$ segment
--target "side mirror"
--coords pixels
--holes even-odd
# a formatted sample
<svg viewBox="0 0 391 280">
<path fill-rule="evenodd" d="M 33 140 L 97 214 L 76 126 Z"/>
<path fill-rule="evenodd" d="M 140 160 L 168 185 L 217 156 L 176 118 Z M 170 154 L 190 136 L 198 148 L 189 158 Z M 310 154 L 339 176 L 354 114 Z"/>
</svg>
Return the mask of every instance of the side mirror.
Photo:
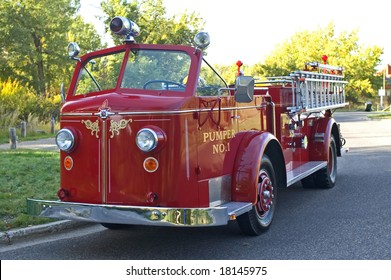
<svg viewBox="0 0 391 280">
<path fill-rule="evenodd" d="M 235 101 L 237 102 L 244 103 L 248 103 L 252 101 L 253 100 L 254 90 L 254 78 L 250 76 L 239 76 L 236 78 L 235 87 Z"/>
<path fill-rule="evenodd" d="M 91 65 L 91 71 L 94 71 L 95 66 L 96 62 L 95 60 L 90 60 L 89 62 Z"/>
</svg>

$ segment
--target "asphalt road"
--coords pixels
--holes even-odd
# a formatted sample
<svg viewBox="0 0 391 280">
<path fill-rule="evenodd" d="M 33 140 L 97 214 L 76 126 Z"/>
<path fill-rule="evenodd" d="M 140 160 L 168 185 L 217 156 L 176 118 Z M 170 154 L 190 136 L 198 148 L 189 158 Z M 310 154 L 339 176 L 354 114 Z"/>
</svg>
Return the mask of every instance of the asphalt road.
<svg viewBox="0 0 391 280">
<path fill-rule="evenodd" d="M 123 230 L 108 230 L 99 225 L 90 226 L 14 241 L 10 246 L 0 242 L 0 259 L 56 259 L 65 260 L 69 259 L 158 260 L 206 260 L 258 259 L 269 260 L 339 260 L 343 259 L 366 260 L 391 260 L 391 120 L 368 120 L 365 113 L 338 113 L 334 116 L 340 124 L 343 135 L 346 139 L 349 150 L 338 162 L 338 177 L 336 187 L 329 190 L 314 190 L 304 189 L 298 184 L 279 192 L 279 203 L 273 224 L 268 232 L 258 237 L 249 237 L 242 234 L 234 221 L 227 226 L 211 228 L 167 228 L 138 226 Z"/>
</svg>

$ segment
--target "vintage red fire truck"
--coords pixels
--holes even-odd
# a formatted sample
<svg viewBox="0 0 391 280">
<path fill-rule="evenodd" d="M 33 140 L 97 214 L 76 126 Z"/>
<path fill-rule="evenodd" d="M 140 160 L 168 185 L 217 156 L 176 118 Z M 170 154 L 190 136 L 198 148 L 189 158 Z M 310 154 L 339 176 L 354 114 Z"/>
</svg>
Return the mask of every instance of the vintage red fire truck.
<svg viewBox="0 0 391 280">
<path fill-rule="evenodd" d="M 234 85 L 228 85 L 203 57 L 203 49 L 209 45 L 209 33 L 201 32 L 195 36 L 195 47 L 187 46 L 139 44 L 134 41 L 140 30 L 136 24 L 123 17 L 115 17 L 110 24 L 111 31 L 125 37 L 124 44 L 78 56 L 79 48 L 75 42 L 68 45 L 69 56 L 76 61 L 76 68 L 61 110 L 61 127 L 55 139 L 61 154 L 59 201 L 28 199 L 28 213 L 39 216 L 101 223 L 110 229 L 126 225 L 178 226 L 213 226 L 224 225 L 235 219 L 245 234 L 257 235 L 269 229 L 276 210 L 278 188 L 288 187 L 300 181 L 304 187 L 332 188 L 336 184 L 337 170 L 337 157 L 341 155 L 343 140 L 338 126 L 332 115 L 335 109 L 346 106 L 342 68 L 320 63 L 308 63 L 304 69 L 283 77 L 275 77 L 262 81 L 241 74 L 240 69 Z"/>
</svg>

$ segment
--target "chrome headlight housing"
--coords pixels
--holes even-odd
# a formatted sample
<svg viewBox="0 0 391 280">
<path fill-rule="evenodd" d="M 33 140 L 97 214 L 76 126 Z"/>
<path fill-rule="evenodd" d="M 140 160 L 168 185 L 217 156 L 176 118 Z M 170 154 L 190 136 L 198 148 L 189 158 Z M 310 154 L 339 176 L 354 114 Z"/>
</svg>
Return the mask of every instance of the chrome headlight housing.
<svg viewBox="0 0 391 280">
<path fill-rule="evenodd" d="M 139 149 L 144 152 L 148 152 L 151 151 L 157 147 L 158 141 L 158 137 L 157 133 L 153 130 L 149 128 L 143 128 L 137 133 L 136 138 L 136 143 Z"/>
<path fill-rule="evenodd" d="M 70 42 L 68 45 L 67 50 L 68 48 L 68 55 L 70 58 L 74 58 L 79 54 L 80 50 L 80 48 L 76 42 Z"/>
<path fill-rule="evenodd" d="M 71 151 L 74 146 L 75 142 L 75 138 L 71 130 L 67 129 L 62 129 L 56 134 L 56 138 L 55 139 L 57 147 L 61 150 L 65 152 L 67 152 Z"/>
<path fill-rule="evenodd" d="M 203 31 L 199 32 L 195 35 L 194 40 L 196 47 L 202 50 L 206 49 L 209 46 L 210 42 L 210 37 L 208 33 Z"/>
</svg>

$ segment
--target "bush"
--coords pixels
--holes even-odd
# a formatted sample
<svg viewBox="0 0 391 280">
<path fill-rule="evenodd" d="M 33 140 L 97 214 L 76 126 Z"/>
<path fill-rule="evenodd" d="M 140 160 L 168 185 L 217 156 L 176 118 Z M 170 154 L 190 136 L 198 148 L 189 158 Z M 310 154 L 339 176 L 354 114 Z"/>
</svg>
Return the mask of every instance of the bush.
<svg viewBox="0 0 391 280">
<path fill-rule="evenodd" d="M 28 86 L 24 86 L 16 80 L 8 78 L 5 82 L 0 81 L 0 143 L 7 143 L 9 136 L 9 128 L 12 127 L 20 128 L 21 121 L 27 122 L 27 132 L 29 136 L 34 135 L 36 130 L 41 127 L 45 127 L 49 123 L 53 116 L 58 119 L 61 103 L 61 98 L 59 94 L 53 96 L 43 97 L 36 96 Z"/>
<path fill-rule="evenodd" d="M 16 110 L 7 112 L 4 106 L 0 105 L 0 128 L 6 128 L 10 127 L 15 126 L 18 124 L 19 120 L 19 112 Z"/>
<path fill-rule="evenodd" d="M 0 80 L 0 102 L 2 109 L 0 113 L 2 117 L 12 113 L 12 120 L 14 121 L 15 114 L 18 114 L 18 121 L 27 121 L 33 117 L 37 117 L 40 122 L 49 122 L 52 117 L 53 116 L 57 117 L 59 113 L 61 102 L 61 98 L 59 94 L 47 97 L 40 97 L 34 94 L 32 90 L 27 86 L 23 86 L 16 80 L 8 79 L 2 83 Z M 9 120 L 7 124 L 13 124 Z"/>
</svg>

